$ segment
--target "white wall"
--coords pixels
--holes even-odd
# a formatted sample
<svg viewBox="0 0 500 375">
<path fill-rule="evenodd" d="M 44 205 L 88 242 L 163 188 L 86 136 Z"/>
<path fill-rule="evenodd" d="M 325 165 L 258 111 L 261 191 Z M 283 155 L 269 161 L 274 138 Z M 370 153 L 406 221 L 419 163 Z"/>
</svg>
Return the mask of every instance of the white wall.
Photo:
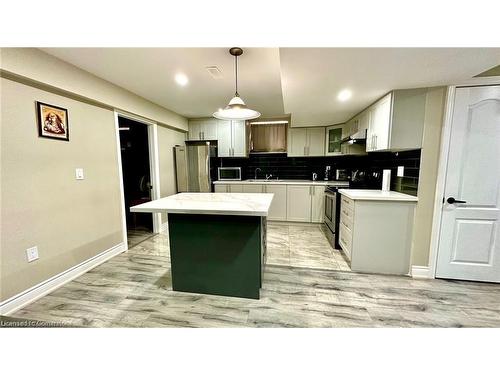
<svg viewBox="0 0 500 375">
<path fill-rule="evenodd" d="M 89 73 L 77 67 L 37 49 L 31 48 L 1 48 L 0 67 L 2 71 L 22 77 L 94 101 L 98 102 L 109 107 L 118 109 L 135 114 L 178 129 L 187 130 L 187 119 L 180 115 L 147 100 L 124 89 Z"/>
</svg>

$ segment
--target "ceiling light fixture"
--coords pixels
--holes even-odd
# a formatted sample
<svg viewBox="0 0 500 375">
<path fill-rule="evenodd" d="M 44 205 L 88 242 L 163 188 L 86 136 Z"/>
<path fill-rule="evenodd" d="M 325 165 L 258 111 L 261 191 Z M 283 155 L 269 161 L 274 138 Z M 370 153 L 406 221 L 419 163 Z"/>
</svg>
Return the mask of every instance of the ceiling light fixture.
<svg viewBox="0 0 500 375">
<path fill-rule="evenodd" d="M 260 113 L 247 107 L 244 102 L 239 95 L 238 90 L 238 56 L 243 55 L 243 49 L 236 47 L 234 47 L 229 50 L 230 54 L 235 57 L 235 96 L 230 100 L 228 104 L 224 109 L 220 109 L 212 115 L 213 117 L 224 120 L 247 120 L 254 119 L 260 117 Z"/>
<path fill-rule="evenodd" d="M 178 85 L 183 86 L 187 85 L 189 81 L 188 77 L 184 74 L 183 73 L 179 73 L 175 75 L 175 80 Z"/>
<path fill-rule="evenodd" d="M 346 89 L 340 91 L 337 97 L 338 100 L 344 102 L 342 101 L 346 101 L 350 99 L 352 95 L 352 93 L 350 90 Z"/>
</svg>

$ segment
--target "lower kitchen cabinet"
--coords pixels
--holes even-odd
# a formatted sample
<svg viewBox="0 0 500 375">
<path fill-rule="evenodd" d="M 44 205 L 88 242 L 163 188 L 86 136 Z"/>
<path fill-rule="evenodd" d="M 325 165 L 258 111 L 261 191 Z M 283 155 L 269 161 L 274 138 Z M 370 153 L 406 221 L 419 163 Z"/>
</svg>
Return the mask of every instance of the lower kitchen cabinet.
<svg viewBox="0 0 500 375">
<path fill-rule="evenodd" d="M 229 186 L 231 185 L 214 184 L 214 192 L 219 193 L 225 193 L 229 192 Z"/>
<path fill-rule="evenodd" d="M 253 184 L 243 184 L 243 192 L 246 193 L 263 193 L 263 185 L 259 184 L 255 184 L 251 183 Z"/>
<path fill-rule="evenodd" d="M 311 186 L 311 190 L 312 194 L 311 199 L 311 221 L 314 223 L 324 223 L 324 204 L 325 200 L 324 195 L 325 186 Z"/>
<path fill-rule="evenodd" d="M 244 185 L 242 184 L 229 184 L 228 187 L 228 192 L 233 193 L 243 193 L 244 191 Z"/>
<path fill-rule="evenodd" d="M 274 193 L 267 220 L 278 221 L 305 222 L 310 223 L 324 223 L 324 195 L 325 185 L 294 185 L 268 182 L 263 184 L 248 183 L 242 182 L 241 184 L 237 183 L 232 183 L 214 184 L 214 188 L 215 192 L 233 193 Z"/>
<path fill-rule="evenodd" d="M 287 221 L 307 222 L 311 222 L 311 202 L 312 192 L 313 186 L 301 185 L 287 185 Z"/>
<path fill-rule="evenodd" d="M 283 221 L 287 220 L 287 185 L 276 185 L 270 184 L 268 185 L 264 185 L 264 193 L 273 193 L 274 195 L 273 200 L 270 207 L 268 215 L 268 220 Z"/>
<path fill-rule="evenodd" d="M 355 271 L 405 275 L 409 273 L 410 258 L 415 202 L 411 202 L 380 200 L 354 200 L 341 195 L 341 202 L 339 232 L 339 244 L 351 262 L 351 269 Z"/>
</svg>

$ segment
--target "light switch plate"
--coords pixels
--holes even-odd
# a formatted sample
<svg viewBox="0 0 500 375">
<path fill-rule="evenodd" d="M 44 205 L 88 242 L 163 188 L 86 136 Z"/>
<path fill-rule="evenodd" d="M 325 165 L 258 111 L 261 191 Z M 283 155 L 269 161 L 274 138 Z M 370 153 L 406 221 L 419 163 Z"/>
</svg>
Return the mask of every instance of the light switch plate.
<svg viewBox="0 0 500 375">
<path fill-rule="evenodd" d="M 84 178 L 84 173 L 83 168 L 76 168 L 75 171 L 75 175 L 77 180 L 83 180 Z"/>
<path fill-rule="evenodd" d="M 397 169 L 397 177 L 404 177 L 404 166 L 398 166 Z"/>
<path fill-rule="evenodd" d="M 37 245 L 33 247 L 29 248 L 26 250 L 28 263 L 38 259 L 39 258 Z"/>
</svg>

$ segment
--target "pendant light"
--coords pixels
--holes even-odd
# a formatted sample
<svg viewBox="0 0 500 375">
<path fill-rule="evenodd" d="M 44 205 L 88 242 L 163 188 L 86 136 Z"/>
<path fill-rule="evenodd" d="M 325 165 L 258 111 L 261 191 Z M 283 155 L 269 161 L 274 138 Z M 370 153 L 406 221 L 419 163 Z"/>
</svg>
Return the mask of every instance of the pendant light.
<svg viewBox="0 0 500 375">
<path fill-rule="evenodd" d="M 229 102 L 227 106 L 223 109 L 221 109 L 214 113 L 213 117 L 224 120 L 247 120 L 254 119 L 260 117 L 260 113 L 247 107 L 244 102 L 241 98 L 238 93 L 238 56 L 241 56 L 243 53 L 243 49 L 236 47 L 234 47 L 229 50 L 230 54 L 235 57 L 235 95 Z"/>
</svg>

